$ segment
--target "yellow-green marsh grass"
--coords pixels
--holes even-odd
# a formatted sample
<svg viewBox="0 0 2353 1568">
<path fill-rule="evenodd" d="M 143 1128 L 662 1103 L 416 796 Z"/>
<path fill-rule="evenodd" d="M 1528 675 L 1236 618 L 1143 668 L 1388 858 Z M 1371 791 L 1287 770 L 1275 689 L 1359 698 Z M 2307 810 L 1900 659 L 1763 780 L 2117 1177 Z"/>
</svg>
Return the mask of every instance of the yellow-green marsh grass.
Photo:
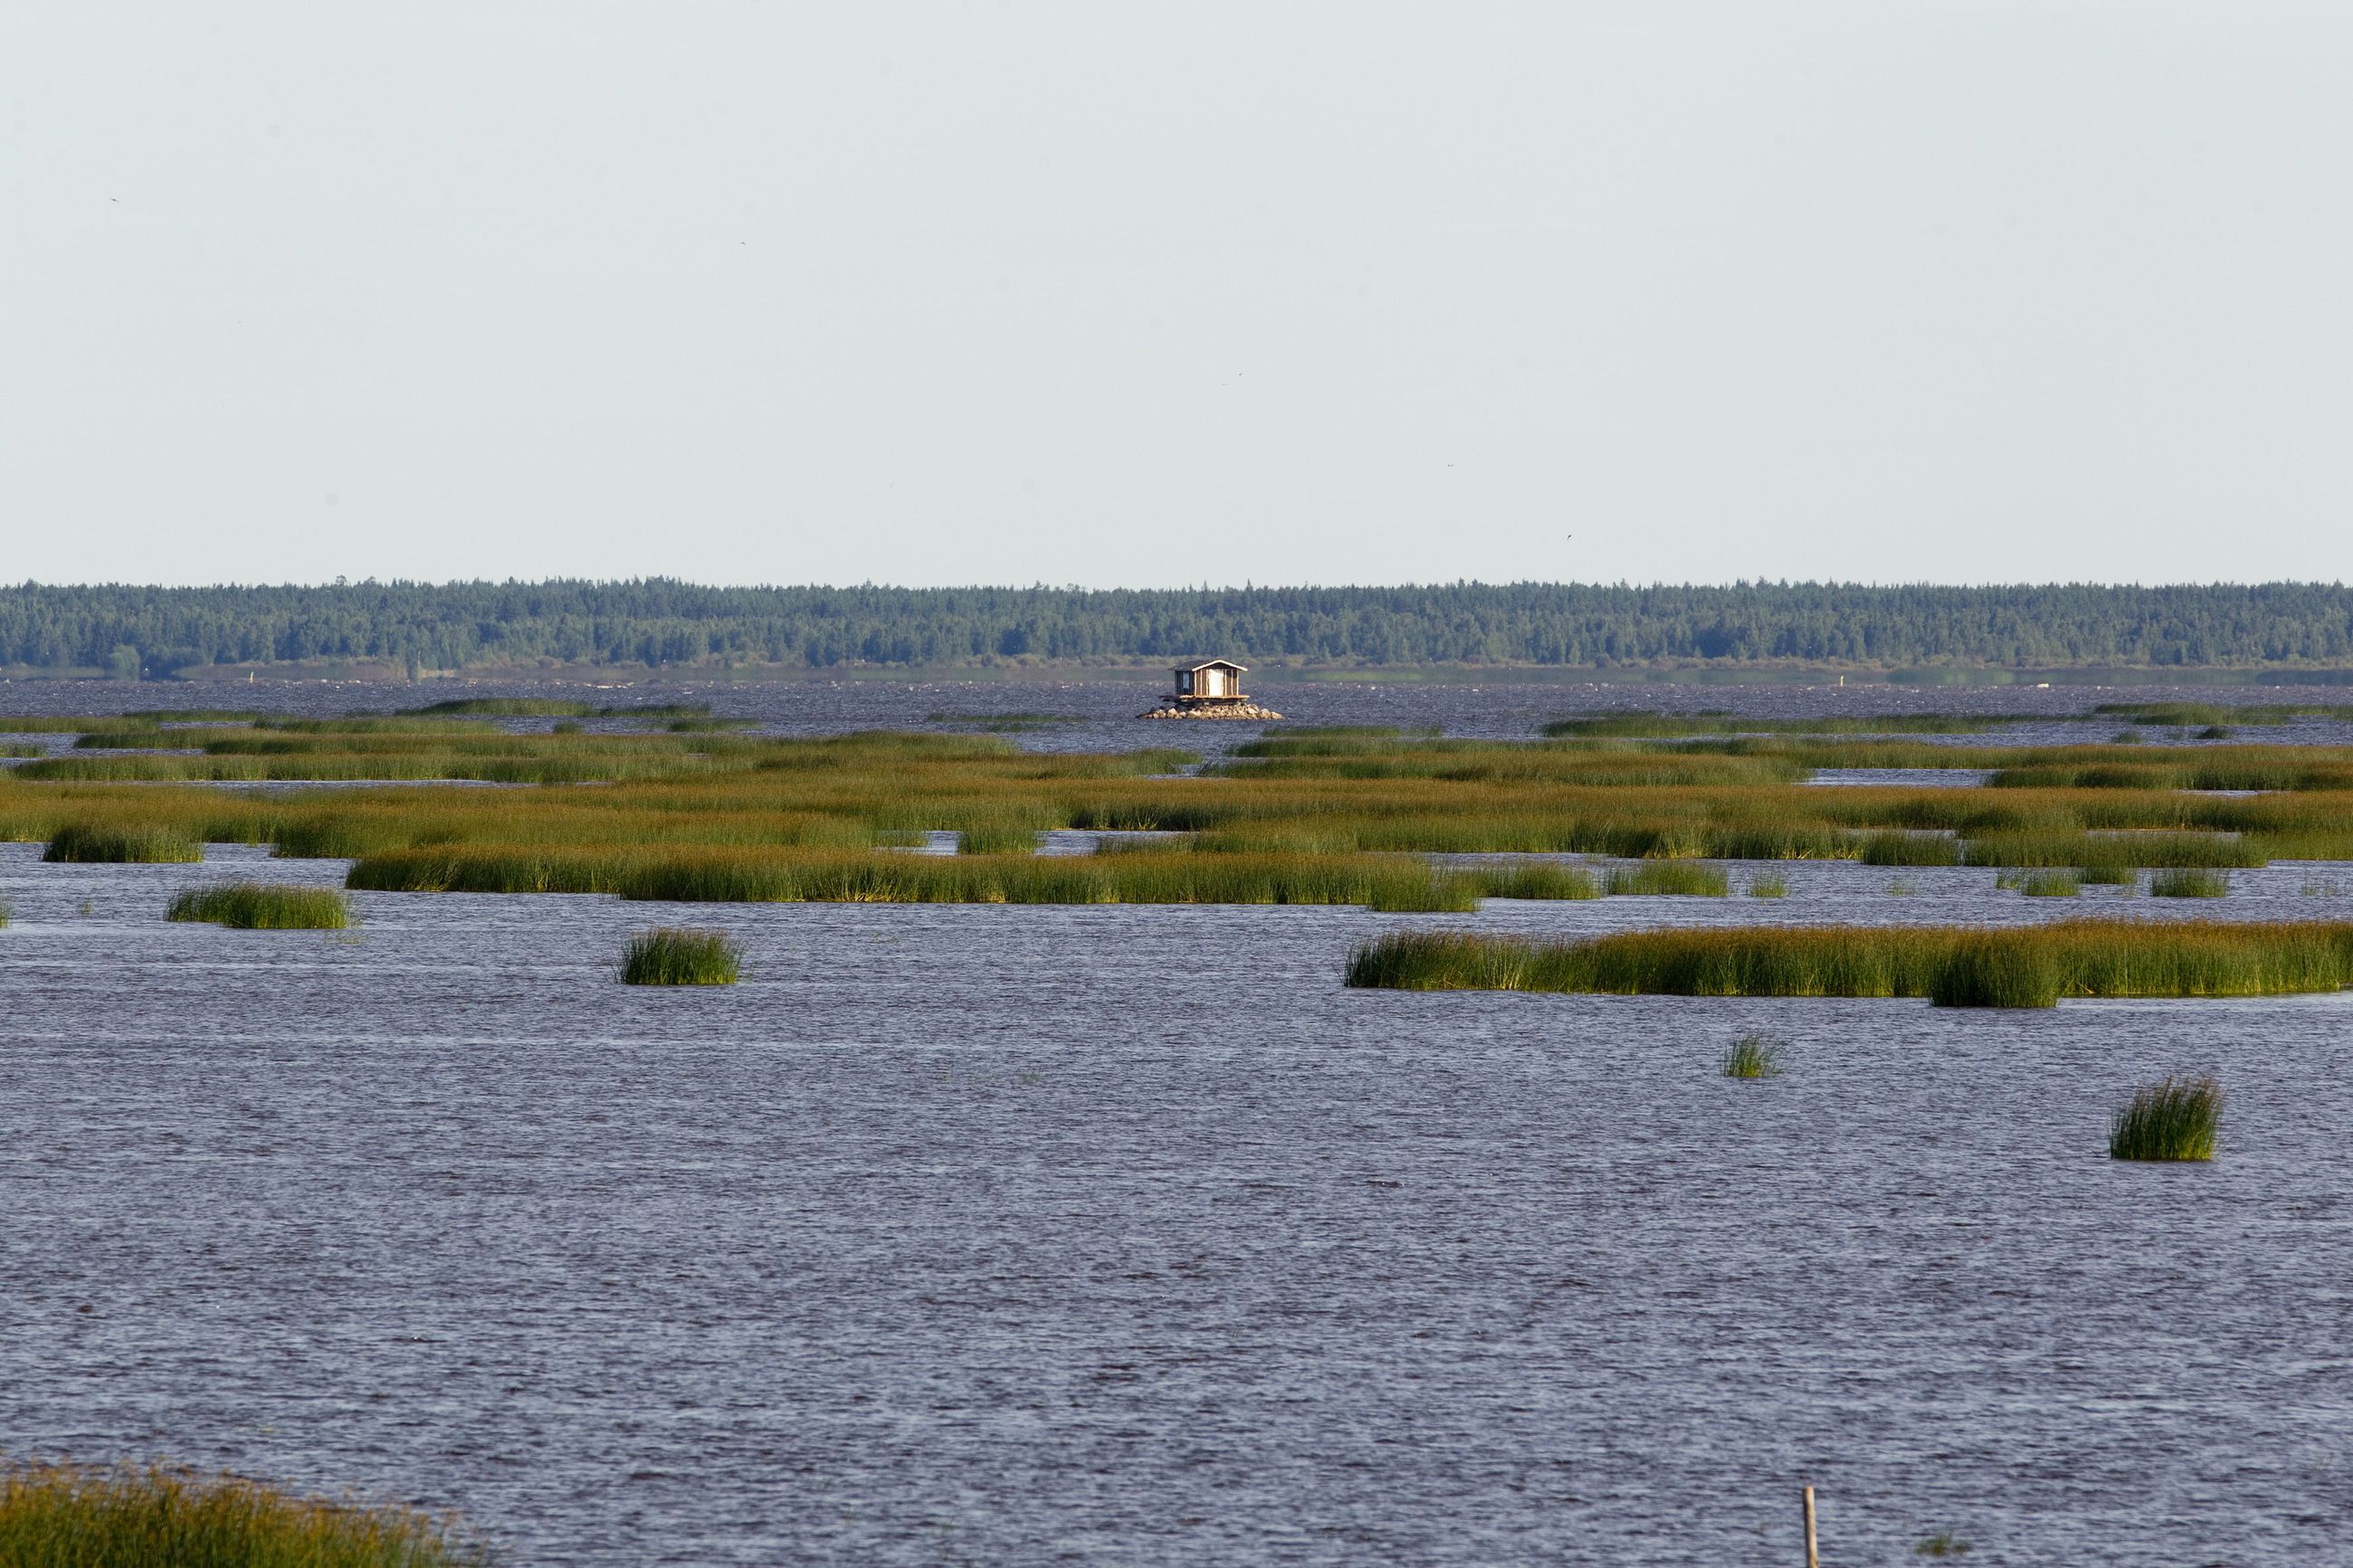
<svg viewBox="0 0 2353 1568">
<path fill-rule="evenodd" d="M 203 842 L 166 826 L 144 825 L 121 826 L 76 823 L 58 827 L 47 846 L 43 858 L 51 862 L 134 863 L 198 862 L 203 859 Z"/>
<path fill-rule="evenodd" d="M 2070 921 L 2021 928 L 1844 926 L 1645 931 L 1576 941 L 1546 942 L 1465 932 L 1407 931 L 1380 937 L 1356 949 L 1345 973 L 1348 985 L 1402 989 L 1480 989 L 1732 996 L 1927 997 L 1941 1005 L 2042 1007 L 2070 996 L 2237 996 L 2337 990 L 2353 983 L 2353 924 Z"/>
<path fill-rule="evenodd" d="M 1721 867 L 1666 859 L 1629 868 L 1613 868 L 1606 873 L 1605 889 L 1610 895 L 1659 895 L 1723 897 L 1729 896 L 1729 877 Z"/>
<path fill-rule="evenodd" d="M 2159 872 L 2151 879 L 2149 889 L 2152 896 L 2172 898 L 2220 898 L 2230 892 L 2230 879 L 2227 872 L 2198 868 L 2183 868 Z"/>
<path fill-rule="evenodd" d="M 2018 891 L 2028 897 L 2076 897 L 2084 885 L 2082 877 L 2072 868 L 2006 873 L 1996 878 L 1996 889 Z"/>
<path fill-rule="evenodd" d="M 166 918 L 174 921 L 212 922 L 236 929 L 260 930 L 341 930 L 351 924 L 350 901 L 345 894 L 333 889 L 281 884 L 265 884 L 241 881 L 182 891 L 169 904 Z"/>
<path fill-rule="evenodd" d="M 2213 1157 L 2224 1096 L 2219 1082 L 2211 1076 L 2181 1078 L 2169 1077 L 2136 1093 L 2112 1116 L 2108 1152 L 2116 1160 L 2161 1162 L 2204 1162 Z"/>
<path fill-rule="evenodd" d="M 723 931 L 697 928 L 654 928 L 633 938 L 626 950 L 619 973 L 624 984 L 642 985 L 718 985 L 733 984 L 739 979 L 742 959 L 741 946 Z"/>
<path fill-rule="evenodd" d="M 816 740 L 725 733 L 511 733 L 490 720 L 407 715 L 167 732 L 203 750 L 40 759 L 0 779 L 0 837 L 48 839 L 68 826 L 274 845 L 280 855 L 363 858 L 353 886 L 622 892 L 658 874 L 675 886 L 844 887 L 849 896 L 1130 901 L 1164 886 L 1185 901 L 1209 901 L 1221 875 L 1250 900 L 1374 901 L 1381 907 L 1455 908 L 1516 876 L 1505 896 L 1524 896 L 1537 884 L 1499 868 L 1435 874 L 1407 857 L 1510 853 L 1602 855 L 1647 864 L 1620 876 L 1620 888 L 1650 890 L 1724 873 L 1647 869 L 1696 860 L 1859 859 L 1883 865 L 1973 863 L 2117 877 L 2135 868 L 2261 865 L 2269 858 L 2353 858 L 2353 790 L 2216 797 L 2154 788 L 2017 787 L 2001 790 L 1801 784 L 1811 767 L 1911 742 L 1761 738 L 1685 746 L 1609 738 L 1516 742 L 1353 734 L 1263 740 L 1207 776 L 1168 776 L 1184 753 L 1032 754 L 995 735 L 875 731 Z M 1049 828 L 1185 832 L 1191 868 L 1177 874 L 997 870 Z M 869 867 L 863 851 L 927 830 L 961 834 L 971 874 Z M 152 782 L 475 781 L 515 787 L 244 792 Z M 2060 752 L 2095 763 L 2112 748 L 1988 748 L 1987 761 Z M 2301 752 L 2306 770 L 2353 758 L 2353 749 L 2271 747 Z M 1364 900 L 1319 890 L 1345 885 L 1378 888 Z"/>
<path fill-rule="evenodd" d="M 460 1536 L 452 1522 L 398 1507 L 375 1507 L 295 1495 L 246 1479 L 163 1468 L 98 1468 L 14 1463 L 0 1467 L 0 1563 L 11 1568 L 458 1568 L 487 1563 L 485 1552 Z"/>
<path fill-rule="evenodd" d="M 1721 1076 L 1734 1079 L 1757 1079 L 1778 1076 L 1782 1042 L 1762 1034 L 1751 1033 L 1741 1037 L 1727 1047 L 1720 1064 Z"/>
</svg>

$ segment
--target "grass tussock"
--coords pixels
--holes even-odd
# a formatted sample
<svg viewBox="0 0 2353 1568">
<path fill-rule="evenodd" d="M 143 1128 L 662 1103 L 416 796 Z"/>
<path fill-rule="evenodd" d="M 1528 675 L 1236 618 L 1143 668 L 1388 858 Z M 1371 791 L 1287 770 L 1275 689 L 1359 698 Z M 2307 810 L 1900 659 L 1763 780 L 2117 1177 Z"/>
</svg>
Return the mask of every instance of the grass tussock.
<svg viewBox="0 0 2353 1568">
<path fill-rule="evenodd" d="M 341 930 L 353 923 L 348 896 L 332 889 L 291 885 L 234 882 L 214 887 L 185 890 L 171 900 L 166 918 L 173 921 L 216 922 L 237 930 Z"/>
<path fill-rule="evenodd" d="M 2076 897 L 2084 884 L 2082 876 L 2073 868 L 2055 868 L 2002 874 L 1996 878 L 1996 889 L 2018 891 L 2027 897 Z"/>
<path fill-rule="evenodd" d="M 1788 882 L 1787 877 L 1778 873 L 1756 873 L 1749 877 L 1745 889 L 1748 897 L 1761 899 L 1777 899 L 1786 897 L 1788 891 Z"/>
<path fill-rule="evenodd" d="M 2353 923 L 2241 924 L 2229 922 L 2070 921 L 2016 929 L 1841 927 L 1652 930 L 1562 942 L 1462 932 L 1408 931 L 1383 936 L 1356 949 L 1345 973 L 1350 986 L 1409 989 L 1491 989 L 1582 993 L 1740 996 L 1923 997 L 1951 1006 L 2045 1007 L 2069 996 L 2192 997 L 2330 991 L 2353 984 Z"/>
<path fill-rule="evenodd" d="M 59 826 L 50 838 L 43 856 L 44 861 L 97 863 L 175 863 L 200 862 L 204 858 L 202 842 L 185 833 L 161 825 L 76 824 Z"/>
<path fill-rule="evenodd" d="M 624 984 L 642 985 L 717 985 L 735 984 L 740 975 L 742 949 L 724 931 L 696 928 L 656 928 L 634 937 L 626 950 L 619 975 Z"/>
<path fill-rule="evenodd" d="M 105 1468 L 18 1463 L 0 1468 L 0 1562 L 11 1568 L 460 1568 L 487 1563 L 486 1553 L 459 1536 L 451 1521 L 405 1510 L 301 1497 L 245 1479 L 157 1467 Z"/>
<path fill-rule="evenodd" d="M 2156 1162 L 2201 1162 L 2212 1159 L 2225 1096 L 2218 1081 L 2211 1076 L 2183 1078 L 2170 1077 L 2135 1093 L 2112 1117 L 2108 1149 L 2112 1159 Z"/>
<path fill-rule="evenodd" d="M 1586 900 L 1602 896 L 1590 872 L 1581 868 L 1538 862 L 1509 866 L 1488 866 L 1471 868 L 1461 873 L 1475 883 L 1481 895 L 1487 898 L 1539 900 Z"/>
<path fill-rule="evenodd" d="M 1730 890 L 1729 877 L 1722 867 L 1680 861 L 1660 861 L 1630 868 L 1614 868 L 1608 871 L 1605 880 L 1606 892 L 1612 895 L 1653 895 L 1727 897 Z"/>
<path fill-rule="evenodd" d="M 2230 878 L 2226 872 L 2198 868 L 2182 868 L 2159 872 L 2152 878 L 2149 889 L 2152 896 L 2172 898 L 2220 898 L 2230 892 Z"/>
<path fill-rule="evenodd" d="M 1856 858 L 1862 864 L 1890 867 L 1949 867 L 1962 863 L 1961 843 L 1949 834 L 1939 832 L 1916 832 L 1894 830 L 1871 833 L 1861 843 Z"/>
<path fill-rule="evenodd" d="M 1761 1034 L 1752 1033 L 1741 1037 L 1727 1047 L 1720 1064 L 1721 1075 L 1732 1079 L 1757 1079 L 1778 1076 L 1783 1043 L 1775 1038 Z"/>
</svg>

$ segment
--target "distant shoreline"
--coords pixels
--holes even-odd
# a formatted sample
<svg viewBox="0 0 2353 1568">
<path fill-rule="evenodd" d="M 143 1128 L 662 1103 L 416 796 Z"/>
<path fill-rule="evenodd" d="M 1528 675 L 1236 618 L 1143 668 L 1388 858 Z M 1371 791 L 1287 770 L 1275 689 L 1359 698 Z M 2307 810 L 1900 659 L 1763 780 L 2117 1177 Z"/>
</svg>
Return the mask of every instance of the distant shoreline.
<svg viewBox="0 0 2353 1568">
<path fill-rule="evenodd" d="M 1521 665 L 1415 664 L 1343 666 L 1263 664 L 1251 667 L 1250 685 L 1350 684 L 1599 686 L 1700 685 L 1905 686 L 1908 687 L 2353 686 L 2353 668 L 2275 665 L 2216 667 L 2094 666 L 2017 668 L 1955 665 L 1914 668 L 1882 668 L 1834 664 L 1710 661 L 1647 666 L 1589 667 Z M 137 682 L 148 686 L 204 686 L 330 682 L 440 687 L 532 684 L 557 686 L 735 686 L 818 683 L 989 684 L 1113 683 L 1155 688 L 1166 686 L 1170 670 L 1159 663 L 1077 664 L 1013 661 L 970 665 L 886 666 L 554 664 L 420 671 L 414 679 L 404 668 L 378 661 L 324 659 L 190 667 Z M 93 668 L 46 668 L 0 667 L 0 683 L 131 685 Z"/>
</svg>

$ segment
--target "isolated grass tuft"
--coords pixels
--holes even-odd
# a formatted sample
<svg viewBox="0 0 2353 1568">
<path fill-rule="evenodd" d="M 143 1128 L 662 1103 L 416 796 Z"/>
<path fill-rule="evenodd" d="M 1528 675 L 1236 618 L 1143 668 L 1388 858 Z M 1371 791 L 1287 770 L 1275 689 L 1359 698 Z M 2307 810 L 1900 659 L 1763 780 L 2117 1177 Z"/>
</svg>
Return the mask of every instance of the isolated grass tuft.
<svg viewBox="0 0 2353 1568">
<path fill-rule="evenodd" d="M 1970 1542 L 1947 1531 L 1941 1531 L 1922 1539 L 1915 1547 L 1915 1555 L 1939 1558 L 1964 1556 L 1970 1551 Z"/>
<path fill-rule="evenodd" d="M 1745 889 L 1748 897 L 1762 899 L 1775 899 L 1786 897 L 1788 891 L 1788 883 L 1786 875 L 1771 872 L 1760 872 L 1750 875 Z"/>
<path fill-rule="evenodd" d="M 1725 1051 L 1720 1068 L 1722 1075 L 1728 1078 L 1751 1079 L 1778 1077 L 1780 1054 L 1784 1043 L 1766 1035 L 1752 1033 L 1739 1037 Z"/>
<path fill-rule="evenodd" d="M 483 1551 L 459 1539 L 451 1521 L 404 1509 L 300 1497 L 248 1479 L 159 1467 L 107 1468 L 17 1463 L 0 1468 L 0 1562 L 11 1568 L 453 1568 L 487 1563 Z"/>
<path fill-rule="evenodd" d="M 171 827 L 159 825 L 114 826 L 69 823 L 58 828 L 50 838 L 42 858 L 50 862 L 119 863 L 174 863 L 199 862 L 205 858 L 201 841 Z"/>
<path fill-rule="evenodd" d="M 1729 878 L 1722 867 L 1675 860 L 1662 860 L 1630 868 L 1614 868 L 1606 874 L 1605 889 L 1610 895 L 1662 895 L 1723 897 L 1729 896 Z"/>
<path fill-rule="evenodd" d="M 173 921 L 215 922 L 237 930 L 341 930 L 352 923 L 347 895 L 333 889 L 290 885 L 234 882 L 214 887 L 183 891 L 173 900 L 165 917 Z"/>
<path fill-rule="evenodd" d="M 2152 896 L 2173 898 L 2219 898 L 2226 896 L 2230 889 L 2230 879 L 2227 872 L 2200 868 L 2180 868 L 2158 872 L 2152 877 L 2149 889 Z"/>
<path fill-rule="evenodd" d="M 2013 887 L 2025 897 L 2076 897 L 2083 888 L 2083 877 L 2074 868 L 2050 868 L 2027 871 L 2010 879 L 1997 878 L 1997 887 Z"/>
<path fill-rule="evenodd" d="M 712 985 L 734 984 L 739 977 L 742 954 L 739 945 L 723 931 L 695 928 L 656 928 L 632 938 L 624 958 L 620 975 L 625 984 L 649 985 Z"/>
<path fill-rule="evenodd" d="M 2138 1091 L 2113 1115 L 2110 1128 L 2109 1151 L 2112 1159 L 2157 1162 L 2200 1162 L 2212 1159 L 2224 1097 L 2219 1082 L 2210 1075 L 2191 1078 L 2170 1077 Z"/>
</svg>

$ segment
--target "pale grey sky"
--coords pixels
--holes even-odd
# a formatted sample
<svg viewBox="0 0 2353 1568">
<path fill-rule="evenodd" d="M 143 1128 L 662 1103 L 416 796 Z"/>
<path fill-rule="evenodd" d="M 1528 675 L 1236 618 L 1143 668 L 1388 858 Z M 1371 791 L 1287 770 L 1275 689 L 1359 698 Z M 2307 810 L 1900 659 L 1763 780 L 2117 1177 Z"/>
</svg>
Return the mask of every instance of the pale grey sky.
<svg viewBox="0 0 2353 1568">
<path fill-rule="evenodd" d="M 1359 583 L 1442 579 L 2250 580 L 2353 573 L 2353 5 L 2328 3 L 1379 4 L 670 3 L 150 4 L 10 0 L 0 20 L 0 580 L 242 580 L 660 574 L 716 582 Z"/>
</svg>

